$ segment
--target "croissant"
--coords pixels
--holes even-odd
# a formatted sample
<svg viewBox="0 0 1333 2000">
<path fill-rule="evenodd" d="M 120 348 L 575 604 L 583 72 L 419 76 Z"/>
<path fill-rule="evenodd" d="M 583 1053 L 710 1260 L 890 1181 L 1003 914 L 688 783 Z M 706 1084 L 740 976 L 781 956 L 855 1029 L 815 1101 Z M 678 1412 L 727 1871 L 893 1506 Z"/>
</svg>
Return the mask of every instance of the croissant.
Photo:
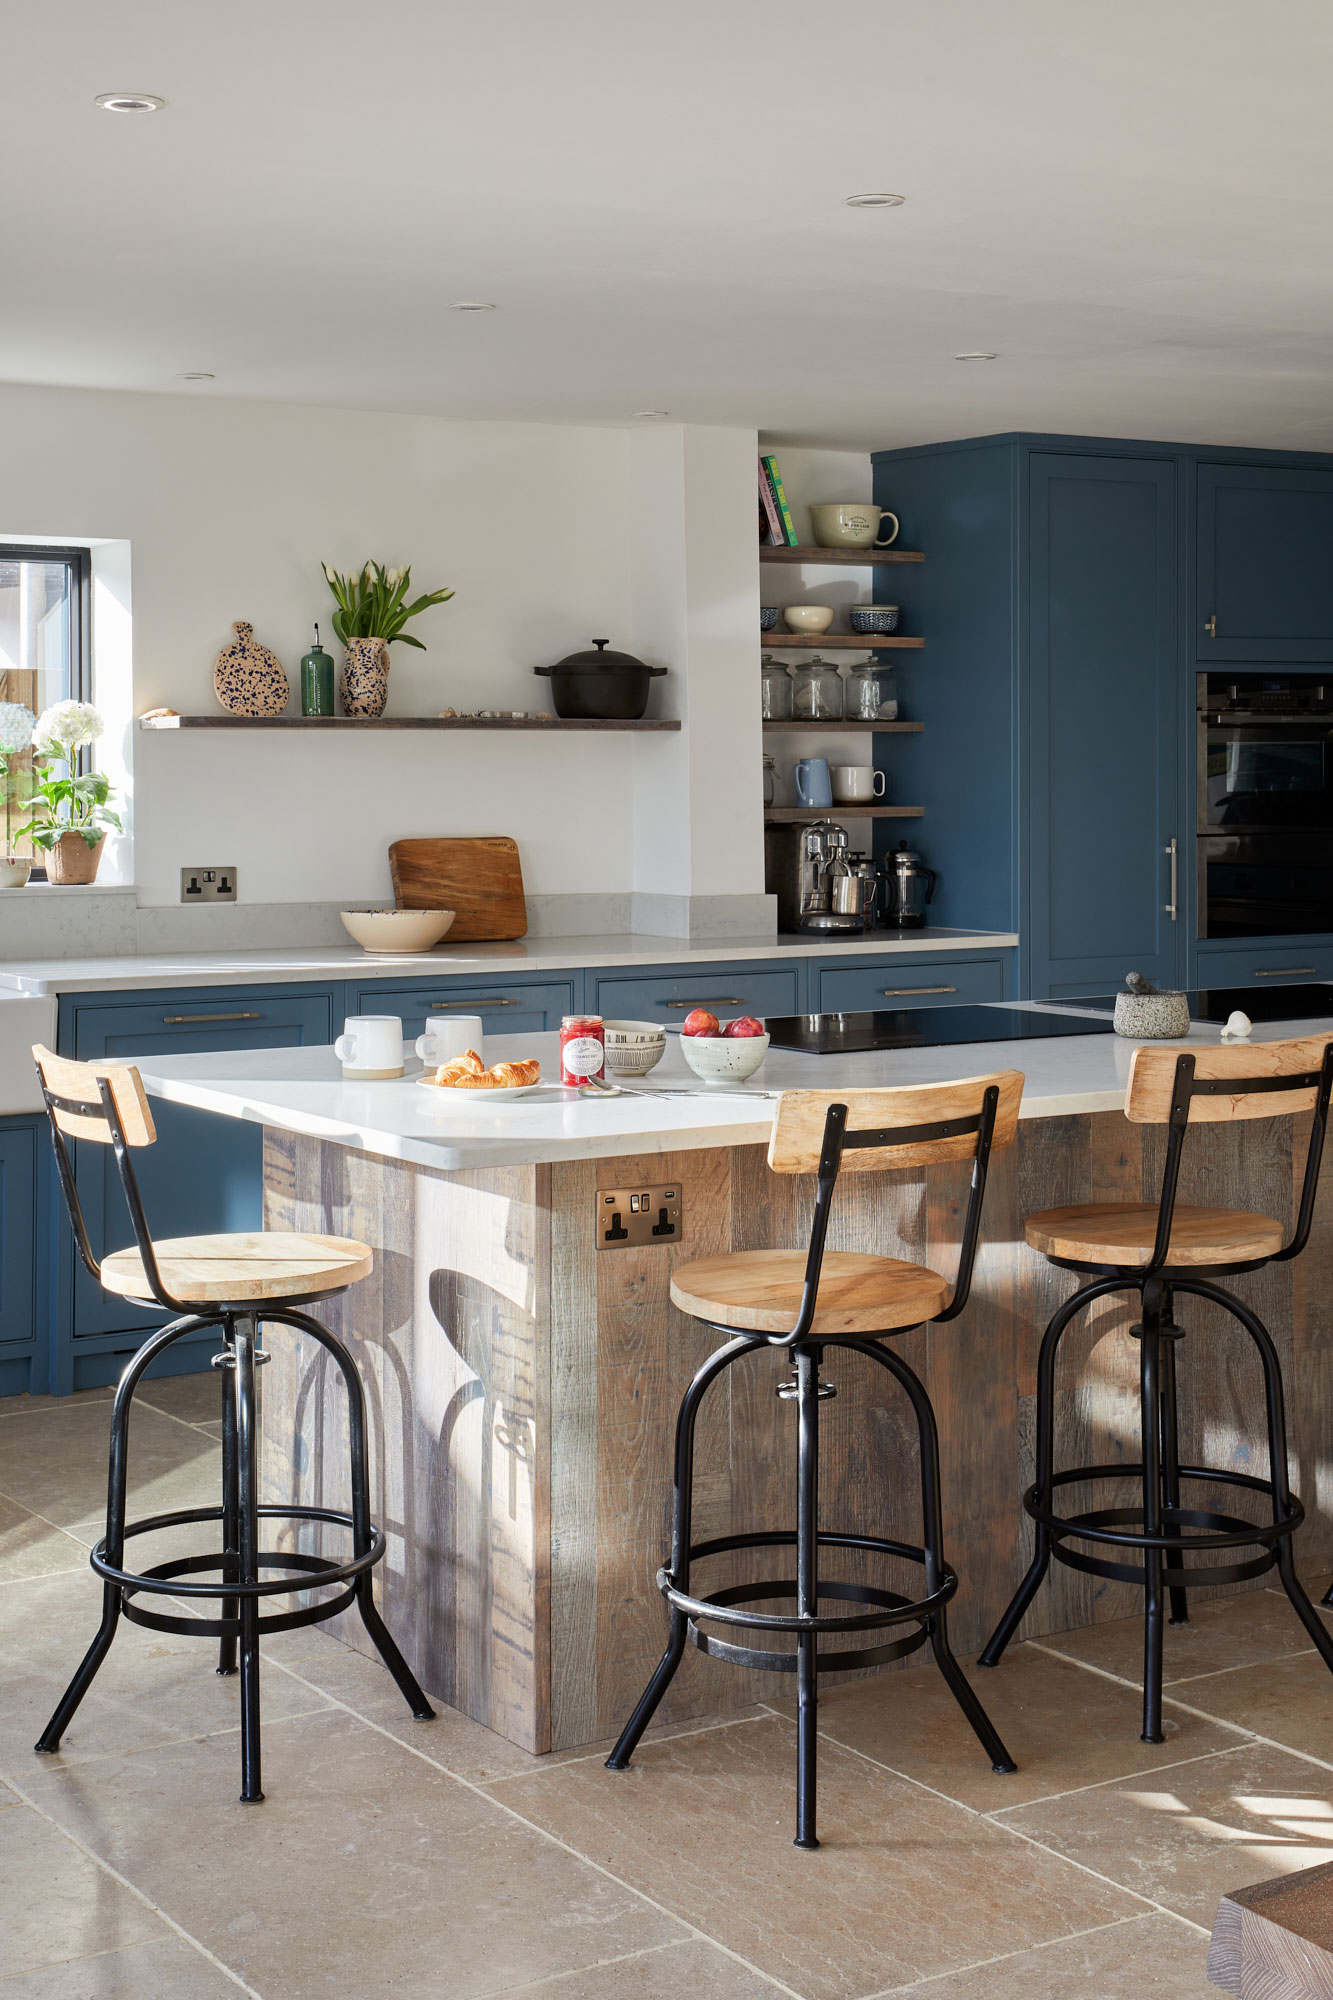
<svg viewBox="0 0 1333 2000">
<path fill-rule="evenodd" d="M 478 1075 L 484 1072 L 484 1065 L 475 1051 L 469 1050 L 463 1054 L 452 1059 L 439 1067 L 433 1080 L 438 1084 L 451 1084 L 461 1075 Z"/>
<path fill-rule="evenodd" d="M 540 1076 L 540 1062 L 534 1058 L 514 1062 L 502 1062 L 495 1065 L 491 1073 L 499 1086 L 506 1087 L 524 1086 L 537 1082 Z"/>
<path fill-rule="evenodd" d="M 500 1086 L 493 1072 L 484 1069 L 480 1074 L 461 1072 L 450 1079 L 450 1087 L 457 1089 L 494 1089 Z"/>
</svg>

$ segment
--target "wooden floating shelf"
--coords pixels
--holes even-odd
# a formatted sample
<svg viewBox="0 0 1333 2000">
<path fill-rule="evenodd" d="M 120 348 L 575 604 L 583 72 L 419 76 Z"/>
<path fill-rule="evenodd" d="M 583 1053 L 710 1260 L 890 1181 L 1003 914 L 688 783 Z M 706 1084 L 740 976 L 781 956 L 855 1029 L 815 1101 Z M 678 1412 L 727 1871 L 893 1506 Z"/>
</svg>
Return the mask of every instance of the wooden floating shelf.
<svg viewBox="0 0 1333 2000">
<path fill-rule="evenodd" d="M 925 643 L 922 637 L 887 635 L 861 635 L 838 632 L 823 634 L 771 632 L 760 633 L 761 645 L 764 650 L 782 650 L 803 649 L 844 652 L 889 649 L 922 649 Z"/>
<path fill-rule="evenodd" d="M 281 730 L 304 729 L 339 731 L 348 730 L 385 730 L 538 731 L 552 733 L 599 731 L 633 731 L 680 732 L 680 720 L 590 720 L 485 719 L 461 717 L 310 717 L 299 715 L 258 718 L 224 715 L 179 715 L 139 719 L 140 730 L 165 731 L 212 729 Z"/>
<path fill-rule="evenodd" d="M 878 733 L 922 733 L 925 724 L 919 721 L 848 718 L 840 721 L 825 719 L 762 720 L 763 732 L 825 732 L 840 733 L 855 732 Z"/>
<path fill-rule="evenodd" d="M 823 548 L 816 545 L 789 546 L 761 545 L 759 549 L 760 563 L 819 564 L 857 566 L 861 567 L 900 564 L 918 564 L 925 560 L 923 552 L 903 550 L 893 546 L 880 550 Z"/>
<path fill-rule="evenodd" d="M 918 818 L 924 816 L 924 808 L 919 806 L 872 805 L 856 803 L 835 802 L 826 808 L 764 807 L 764 821 L 776 824 L 792 824 L 807 823 L 827 818 L 832 815 L 876 819 L 893 819 Z"/>
</svg>

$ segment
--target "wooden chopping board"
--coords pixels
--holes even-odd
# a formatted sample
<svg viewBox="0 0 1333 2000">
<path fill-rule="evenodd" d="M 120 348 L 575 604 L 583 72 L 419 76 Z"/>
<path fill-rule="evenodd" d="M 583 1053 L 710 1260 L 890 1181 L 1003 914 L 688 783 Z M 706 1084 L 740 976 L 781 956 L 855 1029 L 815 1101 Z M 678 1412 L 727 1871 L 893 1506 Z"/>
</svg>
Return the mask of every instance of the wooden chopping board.
<svg viewBox="0 0 1333 2000">
<path fill-rule="evenodd" d="M 457 918 L 442 943 L 522 939 L 528 927 L 518 846 L 511 837 L 431 837 L 396 841 L 390 845 L 389 858 L 396 905 L 399 909 L 454 909 Z"/>
</svg>

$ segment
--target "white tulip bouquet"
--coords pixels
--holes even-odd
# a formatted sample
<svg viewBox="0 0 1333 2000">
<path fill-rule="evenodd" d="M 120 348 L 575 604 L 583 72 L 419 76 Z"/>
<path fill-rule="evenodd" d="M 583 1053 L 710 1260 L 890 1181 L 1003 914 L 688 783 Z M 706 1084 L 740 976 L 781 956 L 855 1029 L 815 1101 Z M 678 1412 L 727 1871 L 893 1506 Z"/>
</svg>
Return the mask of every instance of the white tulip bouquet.
<svg viewBox="0 0 1333 2000">
<path fill-rule="evenodd" d="M 456 593 L 447 587 L 426 593 L 409 602 L 410 565 L 392 568 L 368 560 L 362 571 L 343 575 L 324 563 L 323 570 L 337 607 L 331 621 L 339 642 L 345 647 L 353 638 L 380 638 L 390 644 L 399 642 L 424 650 L 423 642 L 403 630 L 406 622 L 432 606 L 448 601 Z"/>
</svg>

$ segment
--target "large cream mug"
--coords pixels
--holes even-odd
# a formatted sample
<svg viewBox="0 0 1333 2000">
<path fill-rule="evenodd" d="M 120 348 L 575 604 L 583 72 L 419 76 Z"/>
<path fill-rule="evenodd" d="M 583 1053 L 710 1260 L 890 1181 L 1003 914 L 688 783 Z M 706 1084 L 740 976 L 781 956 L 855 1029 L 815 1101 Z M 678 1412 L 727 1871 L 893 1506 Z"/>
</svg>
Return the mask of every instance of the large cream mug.
<svg viewBox="0 0 1333 2000">
<path fill-rule="evenodd" d="M 888 547 L 898 536 L 899 524 L 896 515 L 872 503 L 820 503 L 811 506 L 810 511 L 816 544 L 822 547 L 867 549 Z M 880 534 L 882 521 L 892 525 L 887 533 Z"/>
<path fill-rule="evenodd" d="M 887 787 L 885 773 L 870 766 L 834 766 L 831 774 L 833 802 L 838 804 L 865 803 L 884 798 Z"/>
<path fill-rule="evenodd" d="M 479 1055 L 483 1052 L 483 1022 L 481 1016 L 455 1015 L 446 1019 L 427 1021 L 424 1034 L 415 1040 L 415 1053 L 429 1066 L 439 1066 L 471 1049 Z"/>
<path fill-rule="evenodd" d="M 400 1077 L 404 1074 L 404 1051 L 401 1019 L 398 1015 L 347 1017 L 343 1033 L 333 1044 L 334 1053 L 341 1062 L 343 1076 L 349 1079 L 382 1080 Z"/>
</svg>

